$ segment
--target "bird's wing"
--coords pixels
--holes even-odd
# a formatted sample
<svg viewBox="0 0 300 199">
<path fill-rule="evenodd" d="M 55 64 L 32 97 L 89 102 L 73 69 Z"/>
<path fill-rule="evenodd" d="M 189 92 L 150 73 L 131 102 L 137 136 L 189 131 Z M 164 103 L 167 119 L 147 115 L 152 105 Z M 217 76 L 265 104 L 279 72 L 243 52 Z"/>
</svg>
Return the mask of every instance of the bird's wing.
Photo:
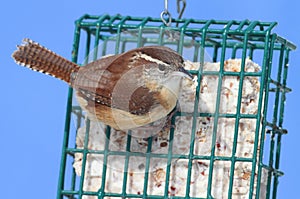
<svg viewBox="0 0 300 199">
<path fill-rule="evenodd" d="M 78 90 L 78 95 L 87 100 L 90 106 L 96 106 L 97 104 L 115 108 L 126 111 L 136 115 L 142 115 L 147 113 L 156 105 L 160 102 L 154 97 L 158 94 L 145 86 L 145 83 L 142 78 L 143 68 L 142 66 L 154 64 L 144 59 L 138 59 L 133 61 L 129 58 L 136 56 L 134 51 L 118 55 L 102 58 L 83 67 L 77 73 L 73 82 L 73 87 Z"/>
</svg>

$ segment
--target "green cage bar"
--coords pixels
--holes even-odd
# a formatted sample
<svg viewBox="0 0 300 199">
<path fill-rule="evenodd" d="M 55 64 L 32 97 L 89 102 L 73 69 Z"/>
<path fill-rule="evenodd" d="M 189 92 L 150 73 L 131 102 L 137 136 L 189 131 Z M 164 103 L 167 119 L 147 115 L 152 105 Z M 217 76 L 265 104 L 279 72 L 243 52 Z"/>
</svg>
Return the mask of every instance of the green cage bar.
<svg viewBox="0 0 300 199">
<path fill-rule="evenodd" d="M 214 164 L 218 161 L 224 161 L 230 163 L 229 185 L 227 189 L 226 198 L 238 198 L 233 196 L 235 177 L 235 167 L 242 162 L 250 163 L 252 172 L 249 178 L 249 191 L 246 198 L 276 198 L 279 177 L 284 174 L 280 169 L 280 161 L 281 139 L 288 131 L 283 127 L 284 107 L 287 93 L 292 90 L 286 86 L 290 51 L 295 50 L 297 46 L 272 31 L 278 23 L 243 20 L 245 21 L 234 21 L 183 19 L 177 20 L 173 19 L 171 26 L 165 26 L 160 18 L 123 16 L 119 15 L 105 15 L 99 16 L 85 15 L 76 21 L 72 57 L 72 61 L 83 65 L 102 56 L 121 53 L 130 49 L 146 45 L 166 45 L 178 51 L 184 58 L 194 62 L 199 62 L 201 67 L 207 61 L 206 54 L 211 55 L 210 62 L 220 62 L 220 71 L 214 71 L 194 70 L 189 71 L 198 78 L 194 104 L 194 109 L 193 113 L 177 112 L 172 119 L 172 124 L 176 126 L 176 118 L 187 116 L 192 117 L 189 150 L 187 154 L 172 154 L 174 128 L 170 129 L 168 140 L 170 141 L 167 154 L 152 153 L 152 137 L 146 140 L 148 148 L 146 152 L 131 152 L 132 137 L 129 132 L 126 136 L 126 151 L 115 151 L 110 149 L 110 140 L 111 130 L 108 126 L 105 131 L 106 139 L 102 150 L 88 149 L 90 127 L 90 121 L 85 119 L 81 108 L 74 102 L 72 89 L 70 87 L 67 102 L 66 117 L 57 198 L 61 199 L 102 198 L 170 198 L 195 199 L 205 198 L 210 199 L 215 198 L 212 192 L 213 184 Z M 239 122 L 244 119 L 256 119 L 255 137 L 252 158 L 240 157 L 236 156 L 237 144 L 239 137 Z M 236 113 L 225 113 L 219 112 L 223 77 L 227 76 L 240 77 Z M 201 81 L 204 75 L 210 75 L 218 77 L 218 82 L 215 111 L 211 113 L 204 113 L 198 110 Z M 210 155 L 198 155 L 194 153 L 197 121 L 199 117 L 213 117 L 212 143 Z M 260 85 L 258 105 L 256 114 L 245 114 L 241 112 L 243 80 L 247 77 L 258 77 Z M 147 191 L 148 187 L 151 158 L 159 158 L 167 162 L 164 195 L 153 195 Z M 234 119 L 233 145 L 230 156 L 219 156 L 214 152 L 218 149 L 217 138 L 218 121 L 223 118 L 230 118 Z M 171 163 L 174 159 L 182 159 L 187 161 L 187 175 L 184 196 L 170 195 L 169 191 Z M 101 185 L 97 191 L 84 191 L 84 182 L 87 158 L 92 154 L 96 154 L 103 157 L 103 165 L 101 169 Z M 192 167 L 194 160 L 208 161 L 208 180 L 205 197 L 195 197 L 191 195 Z M 145 158 L 145 168 L 142 193 L 127 193 L 127 180 L 130 174 L 128 169 L 131 156 Z M 107 166 L 110 157 L 124 157 L 124 166 L 123 181 L 119 182 L 122 187 L 119 193 L 107 191 L 105 185 L 109 179 L 106 178 Z M 241 71 L 224 71 L 224 60 L 241 58 Z M 78 148 L 75 141 L 78 128 L 85 126 L 85 136 L 83 148 Z M 245 71 L 246 59 L 251 59 L 261 66 L 261 70 L 254 72 Z M 75 154 L 82 154 L 81 176 L 77 176 L 73 166 Z M 263 170 L 267 172 L 267 180 L 264 195 L 260 195 Z"/>
</svg>

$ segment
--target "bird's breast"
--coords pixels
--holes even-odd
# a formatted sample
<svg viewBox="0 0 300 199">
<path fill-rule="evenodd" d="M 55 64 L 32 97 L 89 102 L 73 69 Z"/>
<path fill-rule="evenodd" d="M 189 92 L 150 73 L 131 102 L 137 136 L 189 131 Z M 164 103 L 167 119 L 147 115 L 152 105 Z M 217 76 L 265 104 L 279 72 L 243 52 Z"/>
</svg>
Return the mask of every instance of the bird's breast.
<svg viewBox="0 0 300 199">
<path fill-rule="evenodd" d="M 125 130 L 132 129 L 143 126 L 163 118 L 167 116 L 174 108 L 176 105 L 179 92 L 179 88 L 176 87 L 179 86 L 178 82 L 174 81 L 172 86 L 167 85 L 158 87 L 153 84 L 147 86 L 151 87 L 144 86 L 138 87 L 135 91 L 131 92 L 124 90 L 122 93 L 112 94 L 111 103 L 110 105 L 103 103 L 98 103 L 96 100 L 90 99 L 85 96 L 83 96 L 81 92 L 77 91 L 77 100 L 80 105 L 83 109 L 87 113 L 89 118 L 93 120 L 98 120 L 118 130 Z M 123 92 L 128 94 L 126 96 Z M 128 93 L 132 94 L 130 95 Z"/>
</svg>

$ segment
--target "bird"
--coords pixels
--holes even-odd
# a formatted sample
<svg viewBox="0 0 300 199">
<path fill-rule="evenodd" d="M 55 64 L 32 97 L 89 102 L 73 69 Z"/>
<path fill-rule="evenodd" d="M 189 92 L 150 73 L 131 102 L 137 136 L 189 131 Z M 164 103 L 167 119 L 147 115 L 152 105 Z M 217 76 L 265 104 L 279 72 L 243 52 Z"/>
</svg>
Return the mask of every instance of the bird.
<svg viewBox="0 0 300 199">
<path fill-rule="evenodd" d="M 109 126 L 117 130 L 129 130 L 150 125 L 158 121 L 162 121 L 170 115 L 176 106 L 179 93 L 181 89 L 181 83 L 183 78 L 192 79 L 192 75 L 188 71 L 184 69 L 184 60 L 182 56 L 170 48 L 163 46 L 145 46 L 133 49 L 123 53 L 114 55 L 106 56 L 85 65 L 81 66 L 59 55 L 36 42 L 26 37 L 13 53 L 12 56 L 16 63 L 29 69 L 49 75 L 64 81 L 76 91 L 77 100 L 82 109 L 87 113 L 89 119 L 100 121 Z"/>
</svg>

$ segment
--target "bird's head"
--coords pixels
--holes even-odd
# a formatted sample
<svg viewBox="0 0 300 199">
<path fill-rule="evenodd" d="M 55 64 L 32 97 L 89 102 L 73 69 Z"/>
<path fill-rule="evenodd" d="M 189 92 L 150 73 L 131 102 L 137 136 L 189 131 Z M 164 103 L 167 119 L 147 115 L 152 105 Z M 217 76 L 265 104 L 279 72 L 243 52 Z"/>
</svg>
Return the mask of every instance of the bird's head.
<svg viewBox="0 0 300 199">
<path fill-rule="evenodd" d="M 158 88 L 162 86 L 174 87 L 175 88 L 179 87 L 182 78 L 187 78 L 192 79 L 192 75 L 184 69 L 184 61 L 181 55 L 176 52 L 168 47 L 160 46 L 147 46 L 136 50 L 135 55 L 132 59 L 135 60 L 139 60 L 139 66 L 142 67 L 143 79 L 153 89 Z"/>
</svg>

